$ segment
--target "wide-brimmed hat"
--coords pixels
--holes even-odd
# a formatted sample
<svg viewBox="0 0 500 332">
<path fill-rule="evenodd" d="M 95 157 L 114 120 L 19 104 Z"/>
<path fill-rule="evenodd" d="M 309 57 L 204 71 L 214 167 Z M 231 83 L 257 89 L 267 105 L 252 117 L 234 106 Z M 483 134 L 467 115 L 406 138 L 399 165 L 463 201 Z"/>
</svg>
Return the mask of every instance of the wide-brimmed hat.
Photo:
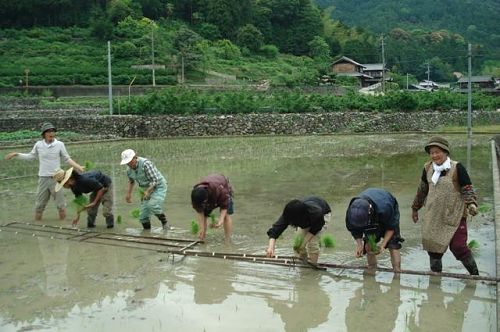
<svg viewBox="0 0 500 332">
<path fill-rule="evenodd" d="M 47 122 L 45 123 L 43 123 L 41 127 L 41 135 L 43 135 L 46 131 L 50 130 L 57 131 L 56 127 L 51 123 Z"/>
<path fill-rule="evenodd" d="M 348 230 L 352 230 L 363 231 L 369 226 L 369 222 L 370 204 L 368 200 L 361 198 L 354 198 L 348 208 L 346 215 L 346 225 Z"/>
<path fill-rule="evenodd" d="M 425 150 L 428 154 L 431 146 L 436 146 L 447 152 L 449 155 L 450 151 L 449 143 L 445 138 L 438 136 L 434 136 L 436 137 L 431 137 L 425 147 Z"/>
<path fill-rule="evenodd" d="M 134 150 L 130 149 L 125 149 L 121 154 L 121 163 L 119 164 L 123 165 L 127 164 L 134 158 L 136 154 Z"/>
<path fill-rule="evenodd" d="M 55 191 L 57 192 L 61 189 L 71 176 L 73 171 L 73 167 L 72 167 L 65 171 L 61 169 L 57 171 L 56 172 L 53 176 L 53 179 L 57 182 L 55 187 Z"/>
</svg>

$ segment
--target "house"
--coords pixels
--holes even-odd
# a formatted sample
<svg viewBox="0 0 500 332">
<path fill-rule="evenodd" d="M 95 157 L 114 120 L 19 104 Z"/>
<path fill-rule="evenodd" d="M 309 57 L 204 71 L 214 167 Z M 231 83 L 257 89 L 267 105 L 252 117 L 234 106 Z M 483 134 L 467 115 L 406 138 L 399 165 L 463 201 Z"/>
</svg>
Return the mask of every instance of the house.
<svg viewBox="0 0 500 332">
<path fill-rule="evenodd" d="M 484 75 L 486 76 L 471 76 L 472 89 L 475 90 L 489 91 L 493 91 L 495 88 L 495 81 L 494 77 Z M 467 90 L 468 88 L 468 77 L 464 76 L 458 80 L 457 84 L 459 89 L 462 90 Z"/>
<path fill-rule="evenodd" d="M 373 64 L 363 64 L 364 68 L 362 72 L 372 77 L 371 79 L 367 79 L 366 82 L 370 85 L 378 83 L 380 83 L 384 78 L 386 82 L 390 80 L 388 76 L 387 75 L 388 69 L 383 67 L 385 66 L 381 63 L 377 63 Z"/>
<path fill-rule="evenodd" d="M 359 81 L 361 87 L 367 87 L 377 83 L 381 82 L 384 76 L 384 67 L 382 63 L 366 64 L 362 64 L 355 61 L 345 56 L 343 56 L 331 64 L 330 68 L 337 76 L 352 77 L 356 77 Z M 385 67 L 385 73 L 389 72 Z M 385 78 L 386 82 L 388 79 L 386 76 Z"/>
<path fill-rule="evenodd" d="M 374 78 L 364 72 L 365 66 L 347 57 L 343 56 L 332 63 L 330 66 L 331 71 L 335 73 L 339 77 L 353 77 L 357 78 L 359 82 L 361 87 L 365 87 L 370 85 L 368 80 Z"/>
</svg>

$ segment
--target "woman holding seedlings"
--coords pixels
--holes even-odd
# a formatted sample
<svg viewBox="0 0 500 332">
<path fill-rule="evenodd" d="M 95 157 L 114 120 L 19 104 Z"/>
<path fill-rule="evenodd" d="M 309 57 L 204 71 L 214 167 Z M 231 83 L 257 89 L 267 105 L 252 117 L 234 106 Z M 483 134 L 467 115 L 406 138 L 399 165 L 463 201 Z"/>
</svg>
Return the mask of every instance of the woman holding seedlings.
<svg viewBox="0 0 500 332">
<path fill-rule="evenodd" d="M 284 208 L 283 213 L 267 232 L 269 239 L 269 243 L 266 252 L 267 257 L 273 257 L 275 253 L 276 240 L 289 225 L 300 228 L 301 241 L 293 248 L 302 259 L 306 259 L 315 264 L 317 263 L 319 258 L 320 236 L 321 231 L 330 218 L 331 209 L 328 203 L 323 198 L 312 196 L 302 199 L 295 199 L 288 202 Z"/>
<path fill-rule="evenodd" d="M 370 267 L 377 267 L 377 262 L 376 255 L 380 254 L 387 248 L 389 248 L 393 270 L 398 273 L 401 269 L 401 261 L 400 252 L 401 244 L 404 240 L 400 235 L 399 222 L 400 216 L 398 203 L 392 194 L 385 190 L 377 188 L 368 188 L 350 201 L 346 214 L 346 227 L 351 233 L 356 242 L 355 256 L 360 257 L 367 253 L 367 262 Z"/>
<path fill-rule="evenodd" d="M 441 137 L 432 137 L 425 146 L 425 150 L 429 155 L 431 160 L 424 164 L 419 187 L 412 205 L 412 219 L 415 224 L 419 219 L 418 209 L 425 207 L 422 229 L 422 241 L 423 247 L 428 253 L 430 260 L 430 267 L 433 272 L 442 272 L 442 263 L 441 259 L 448 246 L 456 259 L 461 261 L 464 266 L 471 275 L 478 275 L 478 269 L 475 261 L 467 244 L 467 225 L 466 221 L 468 214 L 477 215 L 477 209 L 476 196 L 469 176 L 464 166 L 460 163 L 449 158 L 450 150 L 448 141 Z"/>
<path fill-rule="evenodd" d="M 65 147 L 64 143 L 56 139 L 56 127 L 50 123 L 44 123 L 41 127 L 41 132 L 42 140 L 36 142 L 31 152 L 27 153 L 23 153 L 13 152 L 6 155 L 6 159 L 9 160 L 15 157 L 22 160 L 32 160 L 39 159 L 38 186 L 35 208 L 35 220 L 41 220 L 46 206 L 51 196 L 53 196 L 58 210 L 60 220 L 64 220 L 66 216 L 66 205 L 63 192 L 56 193 L 54 189 L 56 184 L 52 177 L 61 166 L 61 160 L 83 173 L 83 167 L 71 159 Z"/>
<path fill-rule="evenodd" d="M 121 157 L 121 165 L 127 165 L 127 175 L 129 180 L 125 199 L 127 203 L 131 203 L 132 191 L 136 181 L 141 190 L 141 202 L 139 219 L 144 229 L 151 229 L 150 217 L 153 213 L 160 221 L 164 229 L 168 223 L 162 207 L 166 198 L 167 188 L 167 182 L 165 178 L 151 161 L 145 158 L 139 156 L 131 149 L 127 149 L 122 152 Z"/>
<path fill-rule="evenodd" d="M 232 229 L 232 220 L 231 216 L 234 212 L 233 201 L 233 190 L 228 178 L 221 174 L 212 174 L 200 179 L 202 180 L 193 187 L 191 194 L 192 207 L 197 212 L 197 218 L 200 230 L 199 235 L 200 240 L 204 241 L 206 236 L 207 226 L 207 218 L 217 206 L 220 210 L 218 222 L 210 226 L 214 228 L 218 228 L 223 225 L 226 241 L 230 241 Z"/>
<path fill-rule="evenodd" d="M 90 193 L 90 199 L 88 204 L 82 201 L 82 206 L 78 208 L 77 216 L 73 220 L 73 225 L 77 224 L 80 218 L 80 214 L 83 210 L 87 210 L 87 228 L 94 228 L 97 215 L 100 203 L 103 207 L 103 215 L 105 218 L 107 228 L 114 228 L 113 203 L 112 181 L 110 177 L 96 170 L 85 172 L 80 174 L 71 168 L 66 171 L 58 170 L 53 177 L 56 182 L 55 191 L 59 192 L 61 188 L 71 189 L 75 197 L 77 204 L 83 195 Z"/>
</svg>

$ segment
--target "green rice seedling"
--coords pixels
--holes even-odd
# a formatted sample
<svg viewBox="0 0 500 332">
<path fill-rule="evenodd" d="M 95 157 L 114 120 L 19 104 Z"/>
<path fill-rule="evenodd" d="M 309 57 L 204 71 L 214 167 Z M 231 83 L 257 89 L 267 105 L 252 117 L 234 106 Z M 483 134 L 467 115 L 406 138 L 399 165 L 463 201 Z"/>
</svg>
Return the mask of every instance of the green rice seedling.
<svg viewBox="0 0 500 332">
<path fill-rule="evenodd" d="M 79 212 L 84 209 L 84 207 L 88 204 L 89 204 L 88 198 L 84 195 L 81 195 L 76 197 L 72 200 L 72 204 L 76 211 Z"/>
<path fill-rule="evenodd" d="M 143 199 L 145 195 L 145 191 L 144 189 L 139 187 L 138 190 L 139 195 L 141 200 Z"/>
<path fill-rule="evenodd" d="M 376 255 L 380 252 L 379 251 L 376 240 L 376 235 L 374 234 L 369 234 L 367 237 L 368 241 L 368 245 L 370 249 L 371 252 Z"/>
<path fill-rule="evenodd" d="M 137 218 L 138 219 L 140 215 L 140 209 L 138 208 L 134 208 L 136 209 L 133 209 L 130 213 L 133 218 Z"/>
<path fill-rule="evenodd" d="M 490 212 L 492 209 L 492 205 L 488 203 L 483 203 L 479 205 L 478 210 L 479 212 L 484 214 Z"/>
<path fill-rule="evenodd" d="M 85 161 L 85 171 L 89 171 L 90 170 L 95 169 L 95 164 L 93 162 L 89 161 Z"/>
<path fill-rule="evenodd" d="M 302 247 L 304 239 L 302 235 L 300 234 L 296 234 L 294 238 L 293 245 L 294 252 L 295 251 L 297 251 Z"/>
<path fill-rule="evenodd" d="M 479 249 L 480 247 L 480 246 L 479 242 L 475 240 L 471 240 L 467 245 L 469 249 L 472 249 L 470 250 L 475 251 Z"/>
<path fill-rule="evenodd" d="M 194 234 L 198 234 L 199 230 L 199 224 L 194 220 L 192 220 L 191 223 L 191 233 Z"/>
<path fill-rule="evenodd" d="M 216 225 L 217 222 L 215 216 L 213 212 L 211 213 L 210 213 L 208 217 L 210 218 L 210 223 L 212 227 Z"/>
<path fill-rule="evenodd" d="M 330 234 L 324 234 L 322 237 L 321 235 L 320 244 L 326 248 L 334 248 L 336 244 L 336 242 L 332 235 Z"/>
<path fill-rule="evenodd" d="M 121 224 L 122 222 L 122 216 L 120 215 L 118 215 L 116 220 L 117 224 Z"/>
</svg>

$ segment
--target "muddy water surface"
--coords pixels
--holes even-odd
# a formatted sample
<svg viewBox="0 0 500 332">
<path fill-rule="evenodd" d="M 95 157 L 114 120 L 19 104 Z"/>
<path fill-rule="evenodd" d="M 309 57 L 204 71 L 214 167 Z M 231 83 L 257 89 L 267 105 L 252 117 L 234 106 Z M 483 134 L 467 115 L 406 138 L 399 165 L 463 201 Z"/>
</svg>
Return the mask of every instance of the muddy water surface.
<svg viewBox="0 0 500 332">
<path fill-rule="evenodd" d="M 210 258 L 180 257 L 140 249 L 62 240 L 50 233 L 36 232 L 17 232 L 2 226 L 0 234 L 0 331 L 54 330 L 83 331 L 256 331 L 359 331 L 369 325 L 371 331 L 496 331 L 496 292 L 493 286 L 483 283 L 405 275 L 398 278 L 389 273 L 378 273 L 374 276 L 355 271 L 331 270 L 324 272 Z M 366 188 L 375 186 L 385 188 L 397 196 L 401 211 L 401 230 L 405 240 L 402 251 L 403 269 L 428 270 L 428 259 L 420 244 L 420 227 L 410 220 L 410 207 L 426 157 L 422 147 L 428 135 L 362 135 L 356 136 L 281 137 L 146 140 L 66 146 L 77 162 L 93 161 L 98 169 L 113 177 L 116 206 L 115 215 L 124 219 L 112 232 L 143 235 L 140 225 L 129 213 L 136 206 L 124 202 L 126 182 L 125 169 L 118 164 L 122 149 L 131 148 L 154 161 L 169 180 L 166 209 L 172 227 L 168 236 L 191 238 L 190 223 L 194 216 L 189 200 L 190 188 L 200 177 L 213 172 L 222 172 L 231 179 L 236 192 L 233 243 L 224 245 L 222 230 L 209 230 L 207 244 L 197 246 L 199 250 L 246 253 L 263 253 L 267 245 L 266 231 L 279 215 L 287 200 L 312 194 L 324 197 L 333 207 L 333 216 L 327 230 L 337 241 L 334 249 L 322 249 L 320 261 L 362 265 L 365 260 L 353 258 L 354 244 L 344 225 L 345 209 L 350 199 Z M 470 238 L 480 243 L 476 256 L 481 274 L 493 276 L 495 263 L 492 214 L 491 210 L 492 190 L 488 137 L 477 135 L 474 140 L 470 173 L 484 212 L 470 220 Z M 0 225 L 14 221 L 32 222 L 37 168 L 37 162 L 0 160 Z M 465 161 L 466 156 L 464 135 L 450 135 L 453 159 Z M 68 206 L 69 217 L 66 222 L 57 221 L 55 205 L 50 201 L 42 224 L 69 226 L 73 208 Z M 290 256 L 294 233 L 290 228 L 278 239 L 277 253 Z M 443 259 L 444 271 L 466 273 L 460 263 L 448 252 Z M 158 221 L 153 219 L 153 235 L 163 234 Z M 390 266 L 388 252 L 378 259 L 382 266 Z M 104 221 L 100 215 L 96 230 L 106 232 Z M 31 146 L 15 150 L 29 151 Z M 67 203 L 73 199 L 67 191 Z M 1 150 L 2 155 L 13 150 Z"/>
</svg>

